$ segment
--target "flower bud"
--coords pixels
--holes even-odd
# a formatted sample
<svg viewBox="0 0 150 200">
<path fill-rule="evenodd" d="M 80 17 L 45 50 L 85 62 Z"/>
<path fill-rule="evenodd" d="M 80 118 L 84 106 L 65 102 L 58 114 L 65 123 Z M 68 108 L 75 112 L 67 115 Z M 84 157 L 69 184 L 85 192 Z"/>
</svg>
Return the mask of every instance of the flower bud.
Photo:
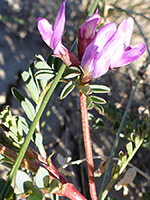
<svg viewBox="0 0 150 200">
<path fill-rule="evenodd" d="M 98 23 L 99 23 L 101 18 L 99 14 L 98 15 L 98 11 L 96 11 L 96 13 L 89 17 L 81 26 L 78 32 L 78 52 L 79 60 L 81 60 L 83 55 L 86 48 L 93 40 L 95 36 L 97 25 L 98 27 Z"/>
</svg>

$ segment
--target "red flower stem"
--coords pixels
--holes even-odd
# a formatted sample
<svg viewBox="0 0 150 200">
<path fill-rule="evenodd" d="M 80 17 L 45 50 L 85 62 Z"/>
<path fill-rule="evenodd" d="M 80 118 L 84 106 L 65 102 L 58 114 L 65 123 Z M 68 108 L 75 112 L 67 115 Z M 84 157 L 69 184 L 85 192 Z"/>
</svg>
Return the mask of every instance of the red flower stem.
<svg viewBox="0 0 150 200">
<path fill-rule="evenodd" d="M 92 149 L 90 133 L 88 117 L 88 112 L 86 107 L 87 101 L 87 99 L 85 95 L 80 91 L 80 103 L 81 111 L 82 125 L 84 141 L 85 150 L 87 162 L 88 170 L 89 187 L 90 191 L 91 199 L 93 200 L 97 200 L 96 187 L 95 188 L 94 173 L 94 165 Z"/>
</svg>

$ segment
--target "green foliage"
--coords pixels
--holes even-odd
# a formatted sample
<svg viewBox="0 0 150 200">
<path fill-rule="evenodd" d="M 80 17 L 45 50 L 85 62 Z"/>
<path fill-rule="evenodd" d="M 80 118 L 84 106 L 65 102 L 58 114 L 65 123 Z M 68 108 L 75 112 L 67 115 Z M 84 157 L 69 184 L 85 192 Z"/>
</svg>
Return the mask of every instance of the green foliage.
<svg viewBox="0 0 150 200">
<path fill-rule="evenodd" d="M 11 186 L 6 197 L 6 200 L 16 200 L 16 193 L 15 195 L 14 190 Z M 0 178 L 0 190 L 1 192 L 6 182 L 4 179 Z"/>
<path fill-rule="evenodd" d="M 10 108 L 11 107 L 7 106 L 0 112 L 0 119 L 1 119 L 3 124 L 5 127 L 6 131 L 4 131 L 5 134 L 11 143 L 18 148 L 20 147 L 20 146 L 24 141 L 22 125 L 22 123 L 20 119 L 20 118 L 17 117 L 12 115 L 11 110 L 10 112 Z"/>
<path fill-rule="evenodd" d="M 93 93 L 109 93 L 110 92 L 110 88 L 106 86 L 102 85 L 90 85 L 90 88 Z"/>
<path fill-rule="evenodd" d="M 87 109 L 90 110 L 92 109 L 94 105 L 92 100 L 90 96 L 87 96 Z"/>
<path fill-rule="evenodd" d="M 61 93 L 60 98 L 63 99 L 69 95 L 67 94 L 70 94 L 75 87 L 74 83 L 71 81 L 68 83 L 67 84 L 63 89 Z"/>
<path fill-rule="evenodd" d="M 119 175 L 123 173 L 124 169 L 126 168 L 128 164 L 134 156 L 135 154 L 141 146 L 143 142 L 144 138 L 140 138 L 139 136 L 136 136 L 134 142 L 134 148 L 133 146 L 133 142 L 131 141 L 126 144 L 126 148 L 127 152 L 125 155 L 122 150 L 121 152 L 120 150 L 119 155 L 119 159 L 117 165 L 113 168 L 112 177 L 115 179 L 117 179 Z"/>
<path fill-rule="evenodd" d="M 50 193 L 56 189 L 59 189 L 59 181 L 55 179 L 54 178 L 51 182 L 49 192 Z"/>
<path fill-rule="evenodd" d="M 12 91 L 13 95 L 18 101 L 22 107 L 28 118 L 29 118 L 32 122 L 35 116 L 35 110 L 33 104 L 25 97 L 15 88 L 12 88 Z"/>
<path fill-rule="evenodd" d="M 20 192 L 23 193 L 30 194 L 32 191 L 33 184 L 31 179 L 25 172 L 18 170 L 17 174 L 16 175 L 16 185 Z M 26 185 L 24 184 L 27 183 Z"/>
<path fill-rule="evenodd" d="M 87 97 L 87 109 L 90 110 L 93 108 L 100 114 L 102 115 L 104 114 L 104 110 L 102 106 L 98 104 L 104 104 L 107 102 L 104 99 L 98 96 L 94 95 L 91 94 L 94 93 L 107 93 L 111 90 L 106 86 L 102 85 L 93 85 L 88 84 L 84 85 L 81 89 L 81 90 Z"/>
<path fill-rule="evenodd" d="M 88 119 L 90 123 L 90 127 L 96 129 L 98 129 L 104 126 L 104 123 L 102 119 L 98 117 L 99 118 L 94 119 L 96 118 L 92 115 L 94 114 L 88 113 Z"/>
<path fill-rule="evenodd" d="M 97 96 L 91 95 L 90 97 L 94 103 L 101 104 L 105 104 L 107 102 L 102 98 Z"/>
<path fill-rule="evenodd" d="M 22 171 L 18 171 L 16 177 L 16 183 L 17 187 L 21 193 L 26 193 L 24 194 L 29 195 L 28 199 L 32 200 L 34 199 L 38 200 L 42 200 L 43 199 L 43 195 L 42 191 L 37 187 L 40 185 L 34 185 L 31 178 L 26 173 Z M 39 184 L 42 179 L 39 175 L 36 178 L 36 183 L 38 183 Z"/>
<path fill-rule="evenodd" d="M 91 89 L 89 84 L 84 85 L 81 89 L 81 90 L 83 93 L 89 95 L 87 94 L 91 93 Z"/>
<path fill-rule="evenodd" d="M 106 86 L 102 85 L 93 85 L 88 84 L 84 85 L 81 89 L 83 93 L 87 96 L 87 109 L 90 110 L 94 108 L 100 115 L 104 115 L 104 109 L 102 105 L 99 104 L 104 104 L 107 102 L 102 98 L 101 97 L 94 95 L 91 94 L 94 93 L 107 93 L 111 90 Z M 89 116 L 90 126 L 95 129 L 98 129 L 104 126 L 104 123 L 102 119 L 98 117 L 96 120 L 94 116 L 92 115 L 94 114 L 89 113 Z"/>
<path fill-rule="evenodd" d="M 45 168 L 41 167 L 38 169 L 38 171 L 35 177 L 35 181 L 36 185 L 40 188 L 44 188 L 48 186 L 49 184 L 49 180 L 50 182 L 49 178 L 49 174 L 47 170 Z"/>
<path fill-rule="evenodd" d="M 131 141 L 127 143 L 126 146 L 127 152 L 129 156 L 132 154 L 133 150 L 133 143 Z"/>
<path fill-rule="evenodd" d="M 39 98 L 40 92 L 38 83 L 34 76 L 34 63 L 32 63 L 29 68 L 29 72 L 24 71 L 22 74 L 22 77 L 32 97 L 32 99 L 35 100 L 33 101 L 37 103 L 37 102 Z"/>
<path fill-rule="evenodd" d="M 130 141 L 134 142 L 137 146 L 138 144 L 138 143 L 141 138 L 145 138 L 144 139 L 142 146 L 148 149 L 150 148 L 150 125 L 149 127 L 150 121 L 150 117 L 147 115 L 140 116 L 140 117 L 136 119 L 130 114 L 125 123 L 122 130 L 122 135 Z M 106 108 L 105 106 L 105 117 L 113 124 L 112 128 L 109 129 L 113 131 L 111 132 L 115 132 L 117 130 L 118 130 L 121 120 L 123 116 L 123 111 L 120 109 L 118 109 L 114 106 L 116 105 L 108 104 Z"/>
<path fill-rule="evenodd" d="M 81 72 L 80 71 L 77 67 L 71 67 L 67 68 L 64 74 L 64 79 L 69 79 L 74 78 L 80 76 Z"/>
</svg>

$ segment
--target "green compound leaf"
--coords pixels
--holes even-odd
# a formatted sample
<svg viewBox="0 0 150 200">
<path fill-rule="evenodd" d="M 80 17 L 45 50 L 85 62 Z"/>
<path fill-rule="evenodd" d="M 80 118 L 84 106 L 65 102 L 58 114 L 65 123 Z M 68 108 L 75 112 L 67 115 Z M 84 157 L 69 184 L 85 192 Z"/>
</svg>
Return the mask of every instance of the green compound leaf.
<svg viewBox="0 0 150 200">
<path fill-rule="evenodd" d="M 53 192 L 54 189 L 59 188 L 59 181 L 57 179 L 53 179 L 51 182 L 50 186 L 49 193 Z"/>
<path fill-rule="evenodd" d="M 32 136 L 34 137 L 35 135 L 34 141 L 37 147 L 40 147 L 41 146 L 43 141 L 43 137 L 41 133 L 39 132 L 37 133 L 36 133 Z"/>
<path fill-rule="evenodd" d="M 15 117 L 19 119 L 20 122 L 21 120 L 21 126 L 23 131 L 27 134 L 30 128 L 30 124 L 26 119 L 21 116 L 17 116 Z"/>
<path fill-rule="evenodd" d="M 47 85 L 48 83 L 48 80 L 42 79 L 40 79 L 40 83 L 43 90 Z"/>
<path fill-rule="evenodd" d="M 47 64 L 50 66 L 52 66 L 53 63 L 55 58 L 54 58 L 52 49 L 50 53 L 48 56 L 47 60 Z"/>
<path fill-rule="evenodd" d="M 52 63 L 52 68 L 56 74 L 58 72 L 62 64 L 62 62 L 60 58 L 54 57 L 53 64 Z"/>
<path fill-rule="evenodd" d="M 31 68 L 31 67 L 30 65 L 29 72 L 25 71 L 22 73 L 22 77 L 26 85 L 29 90 L 34 101 L 37 102 L 39 98 L 39 91 L 40 93 L 38 83 L 36 81 L 34 77 L 33 72 Z"/>
<path fill-rule="evenodd" d="M 123 151 L 121 151 L 120 150 L 119 155 L 120 160 L 122 160 L 122 159 L 124 155 Z"/>
<path fill-rule="evenodd" d="M 29 198 L 27 199 L 32 200 L 42 200 L 43 195 L 40 189 L 34 186 L 30 178 L 26 173 L 22 171 L 18 171 L 16 177 L 16 184 L 18 188 L 21 193 L 24 193 L 29 195 Z"/>
<path fill-rule="evenodd" d="M 91 95 L 90 97 L 94 103 L 101 104 L 105 104 L 107 102 L 102 98 L 97 96 Z"/>
<path fill-rule="evenodd" d="M 14 190 L 11 185 L 10 188 L 7 194 L 6 199 L 7 200 L 16 200 L 15 193 L 14 195 Z M 4 186 L 6 182 L 3 178 L 0 178 L 0 191 L 2 191 Z"/>
<path fill-rule="evenodd" d="M 49 175 L 48 171 L 44 168 L 43 167 L 39 167 L 38 171 L 35 177 L 35 181 L 36 185 L 40 188 L 44 188 L 48 186 L 50 180 L 49 179 Z"/>
<path fill-rule="evenodd" d="M 30 192 L 31 190 L 32 192 L 32 188 L 33 186 L 31 178 L 24 172 L 19 170 L 18 171 L 16 175 L 16 183 L 17 187 L 21 193 L 25 193 L 24 192 L 29 194 Z M 25 185 L 26 182 L 26 187 Z"/>
<path fill-rule="evenodd" d="M 60 95 L 60 99 L 63 99 L 69 95 L 74 88 L 75 86 L 71 80 L 63 89 Z"/>
<path fill-rule="evenodd" d="M 121 150 L 119 153 L 119 157 L 121 162 L 121 166 L 122 165 L 126 162 L 127 158 L 126 154 L 125 156 L 124 154 Z"/>
<path fill-rule="evenodd" d="M 102 115 L 104 115 L 104 109 L 101 105 L 97 104 L 94 104 L 94 107 L 97 112 Z"/>
<path fill-rule="evenodd" d="M 139 136 L 136 136 L 135 139 L 135 146 L 137 147 L 141 140 Z"/>
<path fill-rule="evenodd" d="M 45 80 L 49 80 L 53 78 L 54 78 L 55 75 L 51 69 L 50 70 L 44 69 L 42 70 L 40 70 L 35 73 L 35 75 L 36 79 Z"/>
<path fill-rule="evenodd" d="M 87 108 L 88 110 L 92 109 L 94 105 L 92 100 L 91 97 L 87 96 Z"/>
<path fill-rule="evenodd" d="M 35 57 L 37 61 L 40 61 L 45 62 L 45 60 L 42 55 L 38 54 L 40 55 L 36 55 L 36 57 Z"/>
<path fill-rule="evenodd" d="M 64 74 L 64 78 L 67 79 L 73 78 L 78 76 L 82 73 L 80 71 L 77 67 L 71 67 L 67 68 Z"/>
<path fill-rule="evenodd" d="M 132 142 L 130 142 L 126 144 L 126 148 L 129 156 L 132 154 L 133 150 L 133 146 Z"/>
<path fill-rule="evenodd" d="M 32 189 L 32 193 L 30 195 L 28 199 L 31 200 L 45 200 L 43 198 L 43 194 L 41 190 L 38 188 L 35 187 Z"/>
<path fill-rule="evenodd" d="M 21 105 L 28 118 L 29 118 L 32 122 L 35 116 L 35 111 L 34 107 L 31 102 L 20 93 L 16 88 L 12 88 L 12 93 L 13 95 L 18 101 Z"/>
<path fill-rule="evenodd" d="M 112 171 L 112 177 L 119 173 L 121 167 L 118 165 L 114 166 L 114 167 Z"/>
<path fill-rule="evenodd" d="M 91 90 L 90 89 L 90 85 L 88 84 L 84 85 L 82 88 L 82 92 L 85 94 L 89 94 Z"/>
<path fill-rule="evenodd" d="M 51 70 L 51 67 L 44 61 L 40 61 L 36 63 L 35 62 L 35 67 L 39 70 Z"/>
<path fill-rule="evenodd" d="M 17 117 L 12 115 L 11 110 L 10 112 L 10 108 L 11 107 L 7 106 L 0 112 L 0 117 L 4 126 L 6 126 L 9 130 L 6 131 L 8 132 L 5 132 L 6 135 L 10 140 L 13 145 L 19 148 L 20 148 L 20 146 L 24 141 L 22 125 L 21 120 Z"/>
<path fill-rule="evenodd" d="M 91 127 L 95 129 L 99 129 L 99 128 L 104 126 L 104 123 L 102 119 L 101 118 L 97 118 L 94 123 L 93 123 Z"/>
<path fill-rule="evenodd" d="M 110 88 L 106 86 L 102 85 L 90 85 L 90 88 L 93 93 L 109 93 L 110 92 Z"/>
</svg>

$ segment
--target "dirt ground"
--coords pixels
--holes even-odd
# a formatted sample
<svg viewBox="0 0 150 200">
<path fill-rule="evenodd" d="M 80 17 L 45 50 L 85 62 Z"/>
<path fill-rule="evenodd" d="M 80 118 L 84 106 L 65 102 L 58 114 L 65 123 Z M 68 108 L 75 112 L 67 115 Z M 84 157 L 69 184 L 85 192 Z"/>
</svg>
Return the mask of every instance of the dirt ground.
<svg viewBox="0 0 150 200">
<path fill-rule="evenodd" d="M 0 109 L 9 104 L 14 114 L 23 113 L 11 94 L 10 88 L 14 86 L 19 89 L 22 93 L 27 94 L 21 79 L 21 72 L 28 69 L 29 64 L 34 60 L 36 54 L 40 54 L 47 58 L 50 50 L 42 40 L 37 29 L 37 19 L 42 16 L 46 18 L 53 24 L 59 8 L 63 1 L 41 0 L 1 0 L 0 11 Z M 74 160 L 80 159 L 85 157 L 81 126 L 81 122 L 79 110 L 79 97 L 77 91 L 75 91 L 63 101 L 53 95 L 48 107 L 51 109 L 51 115 L 46 119 L 47 125 L 41 130 L 44 138 L 44 146 L 48 156 L 54 151 L 53 161 L 59 169 L 61 163 L 58 163 L 58 154 L 66 157 L 70 157 Z M 105 24 L 111 22 L 115 22 L 119 24 L 123 18 L 130 16 L 134 17 L 135 21 L 134 32 L 132 38 L 131 44 L 134 45 L 140 42 L 146 42 L 150 48 L 150 0 L 120 0 L 116 1 L 106 0 L 104 16 L 102 18 L 102 23 Z M 98 83 L 107 85 L 112 90 L 109 94 L 104 96 L 108 103 L 112 103 L 117 107 L 124 110 L 128 102 L 132 86 L 136 80 L 137 73 L 146 63 L 148 56 L 147 50 L 141 58 L 128 66 L 107 72 L 108 74 L 95 81 Z M 77 34 L 78 28 L 82 21 L 86 15 L 86 8 L 88 4 L 88 0 L 67 0 L 66 5 L 66 24 L 63 39 L 65 46 L 70 48 Z M 148 67 L 144 77 L 136 93 L 131 107 L 130 112 L 137 119 L 143 110 L 146 112 L 150 102 L 150 67 Z M 100 129 L 96 130 L 91 129 L 91 134 L 93 145 L 93 149 L 94 155 L 106 156 L 110 155 L 111 150 L 115 136 L 109 130 Z M 141 198 L 142 193 L 146 192 L 150 192 L 148 180 L 138 174 L 135 179 L 132 185 L 129 187 L 130 191 L 127 197 L 122 197 L 122 190 L 117 192 L 112 188 L 110 196 L 119 200 L 136 200 Z M 65 177 L 71 182 L 83 193 L 87 193 L 87 185 L 88 187 L 86 165 L 84 162 L 81 166 L 71 166 L 69 170 L 75 173 L 75 178 Z M 143 148 L 141 148 L 134 158 L 132 163 L 146 173 L 150 175 L 150 151 Z M 121 139 L 117 151 L 124 149 L 126 140 Z M 103 176 L 102 178 L 96 178 L 97 191 L 99 191 Z M 0 165 L 1 176 L 4 176 L 4 167 Z M 95 160 L 95 169 L 98 167 L 100 160 Z M 104 125 L 110 128 L 110 123 Z M 89 8 L 93 1 L 89 1 Z M 80 180 L 84 177 L 84 183 Z M 97 118 L 98 113 L 94 113 Z M 59 85 L 57 89 L 59 93 Z M 66 199 L 62 197 L 59 199 Z"/>
</svg>

